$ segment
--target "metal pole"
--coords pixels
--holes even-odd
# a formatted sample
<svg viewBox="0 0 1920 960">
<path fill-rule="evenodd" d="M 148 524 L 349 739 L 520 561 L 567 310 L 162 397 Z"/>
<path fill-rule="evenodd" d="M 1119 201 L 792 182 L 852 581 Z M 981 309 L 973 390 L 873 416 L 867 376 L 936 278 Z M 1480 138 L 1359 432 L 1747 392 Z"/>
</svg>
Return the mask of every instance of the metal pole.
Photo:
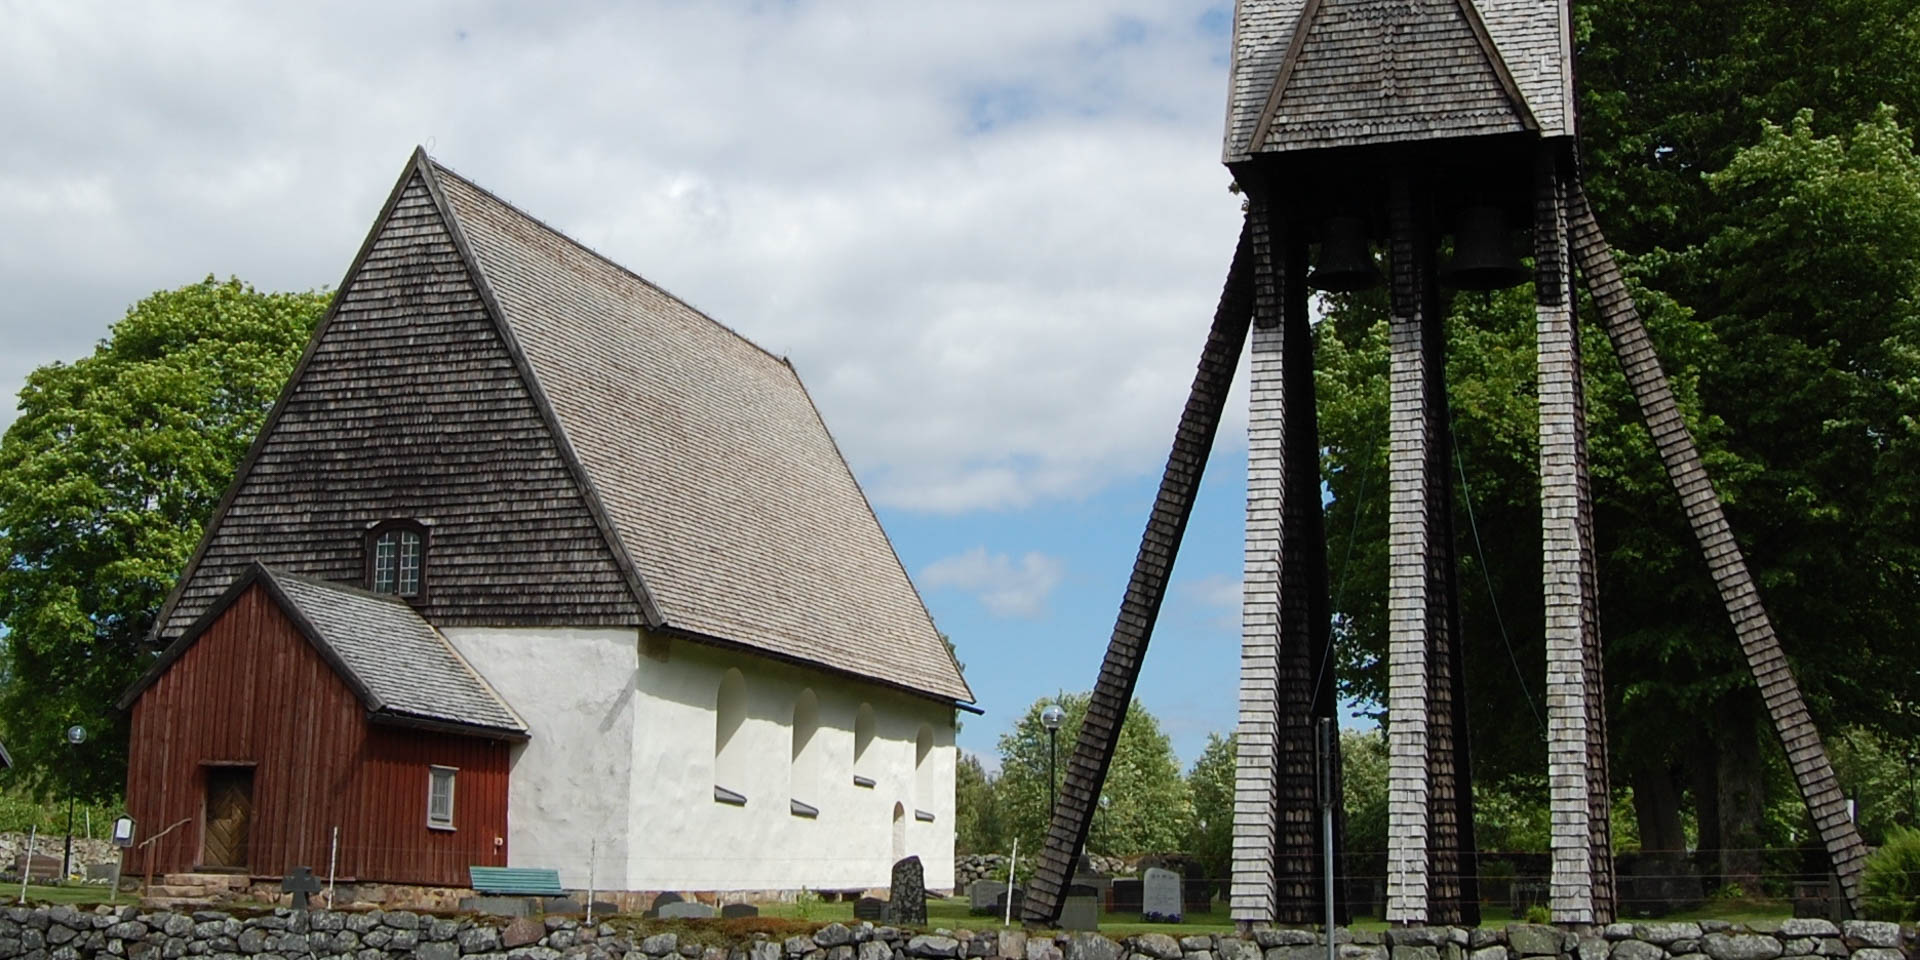
<svg viewBox="0 0 1920 960">
<path fill-rule="evenodd" d="M 339 828 L 337 825 L 332 827 L 331 835 L 328 874 L 327 905 L 329 910 L 333 909 L 335 904 L 335 887 Z"/>
<path fill-rule="evenodd" d="M 1051 821 L 1056 802 L 1055 794 L 1056 782 L 1057 730 L 1048 729 L 1050 746 L 1049 753 L 1048 805 L 1047 814 L 1043 824 Z"/>
<path fill-rule="evenodd" d="M 1318 721 L 1318 742 L 1319 790 L 1323 837 L 1324 911 L 1327 960 L 1338 960 L 1335 939 L 1335 891 L 1332 753 L 1333 720 L 1322 716 Z"/>
<path fill-rule="evenodd" d="M 1010 926 L 1011 912 L 1015 887 L 1015 869 L 1017 865 L 1018 843 L 1018 838 L 1014 837 L 1012 844 L 1012 850 L 1009 860 L 1009 869 L 1006 896 L 1006 908 L 1003 926 Z"/>
<path fill-rule="evenodd" d="M 71 875 L 72 843 L 72 832 L 75 804 L 75 768 L 77 764 L 77 752 L 70 746 L 69 785 L 69 807 L 67 815 L 62 871 L 59 880 L 63 885 Z"/>
<path fill-rule="evenodd" d="M 32 870 L 37 838 L 37 823 L 30 824 L 30 830 L 26 852 L 23 863 L 20 898 L 18 903 L 25 905 L 27 898 L 27 889 Z"/>
<path fill-rule="evenodd" d="M 590 927 L 593 923 L 593 902 L 595 895 L 595 869 L 597 850 L 597 839 L 590 840 L 589 865 L 589 884 L 587 892 L 587 900 L 585 916 L 586 924 Z"/>
</svg>

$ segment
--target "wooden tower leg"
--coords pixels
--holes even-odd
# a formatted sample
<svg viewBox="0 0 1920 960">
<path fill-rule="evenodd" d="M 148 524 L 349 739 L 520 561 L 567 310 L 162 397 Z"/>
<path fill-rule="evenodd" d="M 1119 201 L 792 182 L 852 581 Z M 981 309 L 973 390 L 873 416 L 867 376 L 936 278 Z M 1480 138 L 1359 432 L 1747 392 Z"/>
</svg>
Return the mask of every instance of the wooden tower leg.
<svg viewBox="0 0 1920 960">
<path fill-rule="evenodd" d="M 1388 844 L 1386 920 L 1397 924 L 1477 922 L 1471 800 L 1451 515 L 1450 442 L 1444 381 L 1444 333 L 1436 283 L 1430 213 L 1406 178 L 1394 182 L 1390 203 L 1392 276 L 1389 531 Z"/>
<path fill-rule="evenodd" d="M 1639 315 L 1581 189 L 1575 184 L 1571 197 L 1571 231 L 1574 254 L 1598 308 L 1599 315 L 1696 536 L 1786 754 L 1803 799 L 1826 848 L 1846 901 L 1857 912 L 1861 907 L 1861 875 L 1866 853 L 1861 839 L 1847 812 L 1845 799 L 1740 550 Z"/>
<path fill-rule="evenodd" d="M 1548 747 L 1552 853 L 1550 893 L 1552 920 L 1564 924 L 1608 923 L 1613 917 L 1604 691 L 1600 671 L 1591 498 L 1588 480 L 1581 346 L 1572 290 L 1568 233 L 1566 160 L 1557 149 L 1543 150 L 1537 180 L 1534 234 L 1537 307 L 1538 376 Z"/>
<path fill-rule="evenodd" d="M 1232 915 L 1239 924 L 1314 923 L 1324 917 L 1320 824 L 1316 796 L 1314 724 L 1317 717 L 1334 715 L 1331 674 L 1327 668 L 1330 617 L 1321 516 L 1319 456 L 1312 372 L 1312 344 L 1305 274 L 1305 247 L 1280 223 L 1274 224 L 1274 254 L 1257 249 L 1253 319 L 1240 727 L 1237 756 Z"/>
<path fill-rule="evenodd" d="M 1056 922 L 1073 864 L 1084 844 L 1097 798 L 1106 776 L 1173 565 L 1217 429 L 1251 319 L 1254 234 L 1266 232 L 1263 209 L 1256 204 L 1244 227 L 1179 426 L 1163 477 L 1080 734 L 1068 762 L 1038 863 L 1022 910 L 1025 918 L 1040 923 Z"/>
</svg>

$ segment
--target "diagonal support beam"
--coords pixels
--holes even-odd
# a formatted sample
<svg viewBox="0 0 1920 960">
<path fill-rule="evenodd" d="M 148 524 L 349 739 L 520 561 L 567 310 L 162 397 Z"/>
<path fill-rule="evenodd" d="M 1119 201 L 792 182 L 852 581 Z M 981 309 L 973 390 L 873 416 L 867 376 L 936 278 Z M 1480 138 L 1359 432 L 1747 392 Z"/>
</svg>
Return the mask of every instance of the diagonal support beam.
<svg viewBox="0 0 1920 960">
<path fill-rule="evenodd" d="M 1866 852 L 1808 710 L 1717 496 L 1617 264 L 1594 218 L 1583 191 L 1576 184 L 1572 198 L 1572 235 L 1574 252 L 1607 333 L 1702 550 L 1787 757 L 1804 802 L 1826 848 L 1846 900 L 1857 913 L 1861 906 L 1861 878 Z"/>
<path fill-rule="evenodd" d="M 1042 852 L 1024 902 L 1023 915 L 1030 921 L 1049 924 L 1057 920 L 1073 865 L 1086 840 L 1095 805 L 1108 770 L 1214 438 L 1251 321 L 1254 250 L 1268 246 L 1268 205 L 1257 199 L 1252 202 L 1180 423 L 1103 664 L 1054 808 Z"/>
</svg>

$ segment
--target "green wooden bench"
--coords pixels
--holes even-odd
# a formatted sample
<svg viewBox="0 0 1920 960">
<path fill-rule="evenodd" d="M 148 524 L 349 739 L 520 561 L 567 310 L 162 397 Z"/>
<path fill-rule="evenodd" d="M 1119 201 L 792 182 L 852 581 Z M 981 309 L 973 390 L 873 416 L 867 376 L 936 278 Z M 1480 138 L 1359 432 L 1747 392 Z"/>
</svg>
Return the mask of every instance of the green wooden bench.
<svg viewBox="0 0 1920 960">
<path fill-rule="evenodd" d="M 513 868 L 469 866 L 470 886 L 478 893 L 521 896 L 563 896 L 564 891 L 560 883 L 557 870 L 541 868 Z"/>
</svg>

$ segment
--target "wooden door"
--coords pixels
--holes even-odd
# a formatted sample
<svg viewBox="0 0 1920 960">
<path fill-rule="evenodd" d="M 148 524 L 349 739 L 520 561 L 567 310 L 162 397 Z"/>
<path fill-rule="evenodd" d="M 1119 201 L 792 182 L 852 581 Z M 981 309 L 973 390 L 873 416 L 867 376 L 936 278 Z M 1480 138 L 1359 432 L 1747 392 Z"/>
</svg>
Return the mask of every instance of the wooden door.
<svg viewBox="0 0 1920 960">
<path fill-rule="evenodd" d="M 215 868 L 243 869 L 248 867 L 248 836 L 251 813 L 251 796 L 254 770 L 250 767 L 212 767 L 206 769 L 206 799 L 203 866 Z"/>
</svg>

